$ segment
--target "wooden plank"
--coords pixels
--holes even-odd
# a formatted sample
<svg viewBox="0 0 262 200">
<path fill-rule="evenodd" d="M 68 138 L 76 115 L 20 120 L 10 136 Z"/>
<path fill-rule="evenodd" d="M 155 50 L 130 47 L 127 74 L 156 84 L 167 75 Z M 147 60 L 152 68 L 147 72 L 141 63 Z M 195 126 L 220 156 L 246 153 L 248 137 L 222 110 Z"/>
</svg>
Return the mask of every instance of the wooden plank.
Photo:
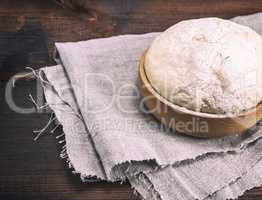
<svg viewBox="0 0 262 200">
<path fill-rule="evenodd" d="M 10 76 L 8 72 L 17 72 L 25 66 L 33 66 L 38 67 L 53 63 L 52 56 L 54 42 L 65 41 L 76 41 L 128 33 L 142 33 L 156 31 L 162 31 L 171 25 L 183 19 L 211 16 L 216 16 L 225 18 L 229 18 L 233 16 L 254 13 L 262 10 L 262 1 L 258 0 L 246 1 L 242 0 L 238 1 L 230 0 L 226 1 L 216 0 L 191 0 L 187 1 L 183 0 L 170 1 L 152 0 L 124 0 L 119 2 L 118 0 L 103 0 L 96 3 L 92 1 L 87 1 L 90 6 L 87 12 L 74 12 L 60 8 L 57 4 L 52 3 L 52 1 L 45 1 L 37 0 L 33 1 L 27 0 L 1 0 L 0 17 L 0 65 L 1 79 L 5 79 L 3 73 L 8 77 Z"/>
<path fill-rule="evenodd" d="M 216 16 L 226 18 L 262 11 L 262 0 L 208 0 L 168 0 L 164 1 L 158 0 L 103 0 L 97 1 L 87 0 L 87 11 L 71 11 L 60 7 L 51 1 L 35 0 L 0 0 L 0 80 L 6 80 L 13 74 L 24 69 L 25 66 L 39 67 L 53 64 L 52 54 L 55 42 L 64 41 L 76 41 L 128 33 L 144 33 L 154 31 L 162 31 L 171 25 L 183 19 L 211 16 Z M 48 119 L 49 115 L 36 113 L 24 115 L 16 113 L 9 108 L 4 99 L 5 81 L 0 81 L 0 131 L 1 135 L 0 146 L 0 199 L 61 199 L 65 200 L 80 199 L 99 200 L 128 199 L 135 199 L 128 184 L 121 185 L 104 183 L 94 184 L 82 184 L 77 175 L 73 175 L 64 163 L 58 157 L 60 148 L 53 136 L 45 136 L 38 142 L 33 142 L 32 130 L 43 126 Z M 15 99 L 21 105 L 31 106 L 26 97 L 30 91 L 34 91 L 35 82 L 18 84 Z M 262 198 L 262 187 L 246 193 L 240 200 L 257 200 Z"/>
</svg>

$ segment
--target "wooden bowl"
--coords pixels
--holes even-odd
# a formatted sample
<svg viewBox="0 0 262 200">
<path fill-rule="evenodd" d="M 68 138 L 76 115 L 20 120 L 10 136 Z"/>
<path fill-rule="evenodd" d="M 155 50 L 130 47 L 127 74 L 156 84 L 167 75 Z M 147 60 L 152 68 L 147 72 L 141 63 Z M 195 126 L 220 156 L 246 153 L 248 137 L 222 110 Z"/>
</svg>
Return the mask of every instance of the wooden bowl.
<svg viewBox="0 0 262 200">
<path fill-rule="evenodd" d="M 148 79 L 145 72 L 144 65 L 146 50 L 140 59 L 139 70 L 139 89 L 142 96 L 142 100 L 148 109 L 148 112 L 152 114 L 161 122 L 166 126 L 175 130 L 182 133 L 193 136 L 206 138 L 219 137 L 234 134 L 238 134 L 242 133 L 256 124 L 260 120 L 262 119 L 262 102 L 255 108 L 245 111 L 238 115 L 233 115 L 213 114 L 197 112 L 188 109 L 174 104 L 169 101 L 163 97 L 153 88 Z"/>
</svg>

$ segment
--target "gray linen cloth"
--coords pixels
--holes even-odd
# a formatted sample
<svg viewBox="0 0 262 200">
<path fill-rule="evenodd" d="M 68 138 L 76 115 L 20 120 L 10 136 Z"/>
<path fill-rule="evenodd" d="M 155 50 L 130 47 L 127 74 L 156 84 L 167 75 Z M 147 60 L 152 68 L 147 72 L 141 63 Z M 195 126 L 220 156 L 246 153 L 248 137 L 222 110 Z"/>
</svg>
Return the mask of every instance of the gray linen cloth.
<svg viewBox="0 0 262 200">
<path fill-rule="evenodd" d="M 111 181 L 124 181 L 128 179 L 134 189 L 145 199 L 161 199 L 165 200 L 184 199 L 217 199 L 236 198 L 248 189 L 261 185 L 262 181 L 262 174 L 261 165 L 262 131 L 260 126 L 255 127 L 244 134 L 216 139 L 198 139 L 165 130 L 152 116 L 141 111 L 141 101 L 137 87 L 138 63 L 143 52 L 159 33 L 150 33 L 141 35 L 129 35 L 71 43 L 57 43 L 56 46 L 60 62 L 57 66 L 42 68 L 40 74 L 44 74 L 47 81 L 43 82 L 47 102 L 56 115 L 57 119 L 63 126 L 66 145 L 62 155 L 67 155 L 69 163 L 84 181 L 104 180 Z M 233 20 L 242 24 L 249 25 L 262 35 L 262 13 L 254 15 L 234 18 Z"/>
</svg>

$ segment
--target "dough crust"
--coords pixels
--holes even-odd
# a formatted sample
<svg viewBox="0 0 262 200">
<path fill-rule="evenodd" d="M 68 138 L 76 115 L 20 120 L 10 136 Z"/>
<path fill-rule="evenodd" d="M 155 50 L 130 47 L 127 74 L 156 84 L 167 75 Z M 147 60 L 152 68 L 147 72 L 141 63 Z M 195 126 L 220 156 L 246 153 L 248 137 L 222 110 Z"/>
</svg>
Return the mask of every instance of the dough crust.
<svg viewBox="0 0 262 200">
<path fill-rule="evenodd" d="M 224 114 L 228 113 L 233 114 L 256 107 L 262 100 L 262 37 L 250 28 L 235 23 L 230 21 L 217 18 L 204 18 L 182 21 L 169 28 L 155 39 L 147 52 L 145 60 L 145 71 L 149 81 L 158 93 L 173 103 L 191 110 L 205 113 Z"/>
</svg>

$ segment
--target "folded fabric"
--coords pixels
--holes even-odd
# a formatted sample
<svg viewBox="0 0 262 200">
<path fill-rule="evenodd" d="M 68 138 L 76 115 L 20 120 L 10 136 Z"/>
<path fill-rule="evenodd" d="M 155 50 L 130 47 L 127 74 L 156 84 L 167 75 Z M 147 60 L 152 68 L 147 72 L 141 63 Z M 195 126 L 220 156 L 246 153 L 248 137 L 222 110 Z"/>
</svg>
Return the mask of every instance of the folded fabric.
<svg viewBox="0 0 262 200">
<path fill-rule="evenodd" d="M 151 33 L 142 35 L 129 35 L 71 43 L 57 43 L 56 46 L 61 65 L 41 69 L 39 73 L 44 73 L 47 81 L 44 81 L 45 95 L 47 102 L 55 113 L 58 120 L 63 126 L 66 145 L 64 150 L 75 172 L 80 174 L 82 179 L 86 181 L 102 180 L 115 181 L 124 181 L 128 179 L 135 190 L 139 192 L 144 199 L 218 199 L 235 198 L 240 195 L 246 190 L 261 184 L 261 173 L 259 169 L 261 157 L 260 153 L 262 146 L 260 139 L 262 135 L 261 127 L 258 126 L 244 134 L 216 139 L 198 139 L 165 130 L 152 116 L 141 111 L 141 106 L 139 92 L 136 86 L 138 71 L 138 62 L 143 52 L 159 33 Z M 262 34 L 262 14 L 233 18 L 234 21 L 247 25 L 252 23 L 252 28 Z"/>
</svg>

